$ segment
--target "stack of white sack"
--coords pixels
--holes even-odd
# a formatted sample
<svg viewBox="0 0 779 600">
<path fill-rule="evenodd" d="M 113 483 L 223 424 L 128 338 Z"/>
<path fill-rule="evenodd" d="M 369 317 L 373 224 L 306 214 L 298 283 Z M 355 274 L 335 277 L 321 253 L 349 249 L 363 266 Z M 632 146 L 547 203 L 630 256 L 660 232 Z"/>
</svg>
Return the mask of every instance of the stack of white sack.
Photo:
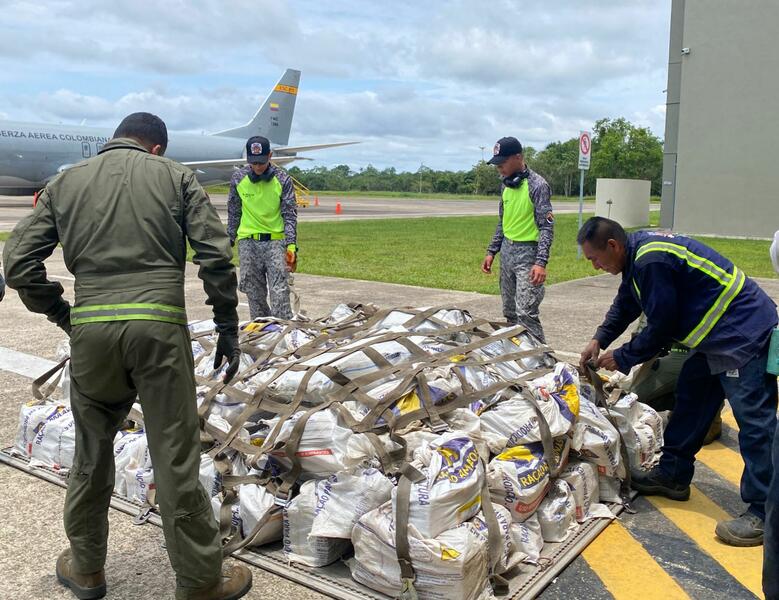
<svg viewBox="0 0 779 600">
<path fill-rule="evenodd" d="M 458 431 L 473 441 L 480 457 L 488 457 L 490 453 L 489 448 L 482 435 L 480 420 L 478 416 L 468 408 L 458 408 L 440 416 L 442 420 L 447 426 L 450 431 Z M 438 438 L 440 434 L 432 431 L 429 426 L 421 421 L 415 421 L 396 432 L 397 436 L 402 438 L 406 445 L 406 459 L 410 461 L 421 452 L 428 452 L 429 444 Z M 400 447 L 391 442 L 388 434 L 382 434 L 380 438 L 386 450 L 395 450 Z"/>
<path fill-rule="evenodd" d="M 302 485 L 298 496 L 291 501 L 285 511 L 284 534 L 284 552 L 289 561 L 302 563 L 311 566 L 323 566 L 341 557 L 349 546 L 354 526 L 363 515 L 379 507 L 390 499 L 394 485 L 386 476 L 376 469 L 356 469 L 351 472 L 334 473 L 324 480 L 309 480 Z"/>
<path fill-rule="evenodd" d="M 550 466 L 544 456 L 544 451 L 541 441 L 508 448 L 498 455 L 489 463 L 487 471 L 487 480 L 492 500 L 508 509 L 514 522 L 523 522 L 535 512 L 548 490 L 550 483 Z M 555 460 L 559 466 L 565 463 L 569 447 L 568 438 L 564 436 L 554 440 L 555 448 Z"/>
<path fill-rule="evenodd" d="M 600 497 L 599 480 L 596 468 L 592 463 L 572 459 L 560 473 L 560 480 L 565 481 L 571 490 L 575 509 L 575 518 L 577 522 L 582 523 L 593 518 L 613 518 L 611 511 L 604 505 L 598 502 Z"/>
<path fill-rule="evenodd" d="M 455 364 L 448 364 L 440 366 L 425 368 L 422 372 L 426 382 L 428 392 L 433 405 L 438 405 L 464 394 L 462 378 L 475 390 L 479 391 L 498 381 L 483 367 L 466 367 Z M 402 390 L 402 395 L 387 408 L 394 416 L 400 417 L 423 408 L 419 386 L 414 384 L 409 390 Z M 396 392 L 401 382 L 396 379 L 386 379 L 367 390 L 367 394 L 374 405 L 384 402 L 388 395 Z M 349 401 L 344 403 L 359 421 L 368 414 L 372 407 L 356 401 Z M 470 429 L 475 433 L 477 428 L 474 419 L 470 419 Z M 386 420 L 382 416 L 375 422 L 379 425 L 385 424 Z M 446 422 L 446 415 L 442 415 L 442 419 Z M 458 418 L 463 419 L 462 415 Z"/>
<path fill-rule="evenodd" d="M 489 566 L 489 544 L 483 519 L 477 518 L 445 531 L 434 538 L 424 538 L 413 524 L 409 524 L 408 533 L 409 552 L 415 576 L 413 584 L 420 600 L 485 600 L 493 597 L 487 577 Z M 387 503 L 363 516 L 353 530 L 352 538 L 355 554 L 347 563 L 355 580 L 373 589 L 393 597 L 400 593 L 402 585 L 396 549 L 395 528 L 392 504 Z M 516 564 L 522 556 L 516 556 L 511 547 L 511 536 L 506 535 L 505 526 L 510 520 L 504 508 L 494 505 L 503 540 L 501 563 Z"/>
<path fill-rule="evenodd" d="M 294 455 L 301 468 L 301 478 L 325 478 L 331 474 L 368 464 L 376 456 L 375 448 L 365 434 L 357 434 L 344 425 L 338 411 L 333 407 L 313 413 L 307 420 Z M 300 410 L 283 422 L 274 443 L 274 449 L 268 454 L 281 469 L 288 470 L 292 467 L 292 463 L 285 450 L 285 444 L 289 439 L 295 425 L 305 412 Z M 280 421 L 277 417 L 263 422 L 263 432 L 272 432 Z M 253 444 L 262 443 L 263 439 L 259 437 L 252 440 Z"/>
<path fill-rule="evenodd" d="M 537 414 L 530 400 L 518 393 L 506 400 L 498 403 L 480 414 L 482 434 L 494 455 L 502 452 L 505 448 L 542 440 Z M 573 368 L 565 363 L 557 363 L 553 372 L 529 382 L 529 386 L 532 391 L 534 400 L 549 427 L 552 437 L 557 437 L 567 434 L 572 428 L 579 412 L 578 376 Z"/>
<path fill-rule="evenodd" d="M 68 471 L 72 466 L 75 449 L 75 425 L 72 412 L 68 404 L 59 402 L 49 402 L 42 404 L 26 404 L 21 407 L 18 427 L 13 452 L 30 458 L 32 466 L 46 467 L 56 470 Z"/>
<path fill-rule="evenodd" d="M 630 393 L 621 397 L 610 407 L 609 411 L 621 434 L 624 442 L 631 468 L 648 470 L 659 462 L 663 440 L 663 422 L 661 416 L 651 407 L 638 401 L 636 394 Z"/>
<path fill-rule="evenodd" d="M 115 480 L 115 492 L 136 502 L 146 503 L 150 490 L 154 489 L 154 473 L 146 435 L 143 429 L 119 430 L 114 440 Z"/>
<path fill-rule="evenodd" d="M 524 351 L 531 351 L 539 346 L 526 332 L 509 338 L 498 339 L 474 351 L 473 356 L 484 359 L 495 359 L 507 354 L 511 354 Z M 536 356 L 529 356 L 518 359 L 492 363 L 491 368 L 502 378 L 509 381 L 518 379 L 529 372 L 542 366 L 545 362 Z M 491 333 L 491 336 L 497 337 L 517 326 L 512 326 L 499 329 Z"/>
<path fill-rule="evenodd" d="M 114 492 L 122 496 L 128 496 L 128 477 L 132 483 L 133 490 L 136 476 L 140 468 L 142 475 L 142 479 L 151 482 L 153 478 L 152 465 L 146 435 L 142 428 L 120 430 L 115 437 L 113 444 L 115 467 L 115 483 Z M 143 473 L 148 476 L 144 479 Z"/>
<path fill-rule="evenodd" d="M 203 453 L 201 457 L 199 476 L 200 483 L 202 484 L 208 495 L 212 498 L 222 491 L 222 476 L 217 469 L 213 459 L 209 454 Z M 245 464 L 243 457 L 240 453 L 232 451 L 228 453 L 229 467 L 229 475 L 241 476 L 248 474 L 248 470 Z"/>
<path fill-rule="evenodd" d="M 323 365 L 329 365 L 340 373 L 351 379 L 378 371 L 380 367 L 365 353 L 356 349 L 374 339 L 377 341 L 369 346 L 392 365 L 409 361 L 413 355 L 409 349 L 395 341 L 378 341 L 389 330 L 385 330 L 375 335 L 349 343 L 297 363 L 300 367 L 313 368 Z M 273 400 L 280 402 L 291 403 L 302 385 L 306 370 L 286 370 L 287 359 L 278 356 L 269 366 L 238 386 L 251 393 L 259 387 L 267 384 L 266 395 Z M 323 372 L 319 370 L 307 381 L 303 399 L 304 406 L 313 406 L 325 402 L 330 394 L 342 387 Z M 435 354 L 442 350 L 440 343 L 423 336 L 414 336 L 406 338 L 428 354 Z M 402 328 L 396 327 L 397 332 L 406 332 Z"/>
<path fill-rule="evenodd" d="M 410 485 L 409 508 L 409 521 L 424 539 L 431 539 L 443 532 L 471 519 L 480 510 L 484 471 L 474 442 L 463 433 L 455 431 L 443 434 L 417 452 L 417 457 L 411 464 L 424 474 L 424 479 Z M 397 488 L 392 488 L 392 510 L 397 510 Z"/>
</svg>

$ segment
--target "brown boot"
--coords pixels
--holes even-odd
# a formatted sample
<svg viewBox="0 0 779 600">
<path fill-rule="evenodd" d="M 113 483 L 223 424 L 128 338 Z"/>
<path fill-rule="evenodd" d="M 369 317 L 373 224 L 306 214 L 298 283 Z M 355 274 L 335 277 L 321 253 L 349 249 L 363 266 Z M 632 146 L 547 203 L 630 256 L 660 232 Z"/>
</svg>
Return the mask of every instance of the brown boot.
<svg viewBox="0 0 779 600">
<path fill-rule="evenodd" d="M 79 600 L 92 600 L 102 598 L 106 595 L 106 584 L 104 570 L 93 573 L 85 574 L 77 573 L 72 570 L 72 557 L 70 547 L 59 555 L 56 565 L 56 575 L 59 582 L 70 589 Z"/>
<path fill-rule="evenodd" d="M 178 600 L 236 600 L 242 597 L 251 589 L 252 583 L 252 573 L 248 568 L 242 565 L 234 565 L 224 567 L 222 573 L 222 580 L 214 586 L 207 588 L 182 588 L 177 586 L 175 598 Z"/>
<path fill-rule="evenodd" d="M 714 418 L 704 439 L 703 445 L 708 445 L 720 438 L 722 434 L 722 416 L 721 418 L 722 406 L 720 410 Z"/>
</svg>

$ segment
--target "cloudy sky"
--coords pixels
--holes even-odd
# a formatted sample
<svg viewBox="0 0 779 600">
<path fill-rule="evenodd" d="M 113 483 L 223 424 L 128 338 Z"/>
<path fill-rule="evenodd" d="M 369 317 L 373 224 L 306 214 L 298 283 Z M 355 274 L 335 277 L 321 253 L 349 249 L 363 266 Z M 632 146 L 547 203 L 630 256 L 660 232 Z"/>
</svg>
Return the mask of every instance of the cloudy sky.
<svg viewBox="0 0 779 600">
<path fill-rule="evenodd" d="M 421 164 L 438 169 L 469 169 L 502 135 L 513 135 L 538 149 L 554 141 L 568 139 L 603 117 L 623 117 L 663 135 L 671 0 L 559 0 L 551 2 L 453 0 L 423 3 L 418 1 L 212 0 L 43 0 L 31 1 L 0 0 L 4 28 L 0 41 L 0 119 L 114 127 L 126 113 L 142 110 L 160 114 L 171 131 L 211 132 L 241 125 L 250 118 L 286 67 L 301 69 L 302 75 L 290 145 L 360 139 L 360 145 L 309 153 L 315 160 L 300 166 L 349 164 L 355 170 L 369 165 L 416 171 Z"/>
</svg>

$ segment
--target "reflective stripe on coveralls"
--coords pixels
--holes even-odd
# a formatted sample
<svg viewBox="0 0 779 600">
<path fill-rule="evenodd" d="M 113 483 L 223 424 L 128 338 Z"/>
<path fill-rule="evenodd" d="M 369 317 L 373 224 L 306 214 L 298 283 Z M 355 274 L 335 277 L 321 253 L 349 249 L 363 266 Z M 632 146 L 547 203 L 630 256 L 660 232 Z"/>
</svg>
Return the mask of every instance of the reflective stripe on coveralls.
<svg viewBox="0 0 779 600">
<path fill-rule="evenodd" d="M 724 314 L 731 303 L 742 289 L 746 279 L 745 275 L 734 266 L 732 275 L 712 262 L 692 252 L 683 246 L 666 242 L 649 242 L 637 250 L 636 261 L 649 252 L 666 252 L 674 255 L 685 261 L 687 265 L 700 271 L 717 281 L 724 288 L 720 294 L 701 320 L 684 339 L 679 341 L 689 348 L 693 348 L 700 344 Z M 637 282 L 633 279 L 635 289 L 640 299 L 640 292 Z"/>
<path fill-rule="evenodd" d="M 99 322 L 135 320 L 144 320 L 159 321 L 183 325 L 187 325 L 186 310 L 180 307 L 161 304 L 137 303 L 97 305 L 77 307 L 72 308 L 70 318 L 71 325 Z"/>
</svg>

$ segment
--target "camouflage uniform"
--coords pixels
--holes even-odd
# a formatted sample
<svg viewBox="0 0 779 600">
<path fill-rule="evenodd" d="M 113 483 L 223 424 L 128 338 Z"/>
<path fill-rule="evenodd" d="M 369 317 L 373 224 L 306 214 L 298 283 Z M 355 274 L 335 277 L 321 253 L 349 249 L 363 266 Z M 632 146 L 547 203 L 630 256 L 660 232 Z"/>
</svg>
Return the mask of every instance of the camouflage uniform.
<svg viewBox="0 0 779 600">
<path fill-rule="evenodd" d="M 500 273 L 500 285 L 503 303 L 503 313 L 509 323 L 518 323 L 524 326 L 540 341 L 545 342 L 545 338 L 539 317 L 539 306 L 545 294 L 545 289 L 543 285 L 534 286 L 530 282 L 530 272 L 537 255 L 537 244 L 530 242 L 512 242 L 504 237 L 500 249 L 501 258 Z"/>
<path fill-rule="evenodd" d="M 239 186 L 246 177 L 253 182 L 262 181 L 261 177 L 256 176 L 247 164 L 232 176 L 228 200 L 228 234 L 232 245 L 238 240 L 238 246 L 240 265 L 240 278 L 239 289 L 247 295 L 251 319 L 268 316 L 288 319 L 292 318 L 290 303 L 290 291 L 285 258 L 286 250 L 291 246 L 296 249 L 297 205 L 292 181 L 288 174 L 277 166 L 270 164 L 268 168 L 270 178 L 276 177 L 281 186 L 278 209 L 283 223 L 283 234 L 279 231 L 279 239 L 260 240 L 239 236 L 243 213 L 243 199 L 239 191 Z M 259 231 L 255 233 L 272 233 Z"/>
<path fill-rule="evenodd" d="M 520 176 L 527 179 L 529 196 L 533 205 L 533 216 L 538 232 L 538 242 L 516 242 L 505 237 L 503 228 L 504 206 L 502 197 L 499 206 L 499 218 L 496 230 L 487 250 L 487 254 L 492 256 L 501 252 L 500 283 L 503 305 L 503 313 L 508 322 L 522 324 L 540 341 L 545 342 L 545 336 L 539 318 L 539 307 L 545 293 L 543 284 L 536 286 L 532 285 L 529 278 L 531 269 L 535 264 L 546 268 L 553 239 L 553 216 L 551 202 L 551 190 L 547 182 L 539 175 L 529 168 Z"/>
<path fill-rule="evenodd" d="M 292 315 L 290 303 L 290 292 L 285 259 L 286 248 L 283 240 L 260 241 L 249 238 L 238 240 L 239 261 L 241 266 L 240 273 L 239 289 L 247 295 L 251 319 L 272 315 L 280 318 L 291 319 Z"/>
</svg>

